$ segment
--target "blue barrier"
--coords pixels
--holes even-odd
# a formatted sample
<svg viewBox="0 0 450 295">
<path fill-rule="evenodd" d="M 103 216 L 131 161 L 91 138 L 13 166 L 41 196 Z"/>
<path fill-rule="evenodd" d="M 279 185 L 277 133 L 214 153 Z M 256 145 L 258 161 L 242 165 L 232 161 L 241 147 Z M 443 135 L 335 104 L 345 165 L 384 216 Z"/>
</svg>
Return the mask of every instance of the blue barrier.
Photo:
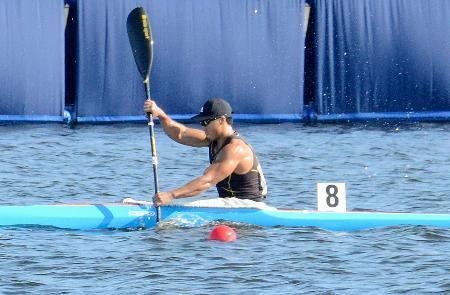
<svg viewBox="0 0 450 295">
<path fill-rule="evenodd" d="M 218 96 L 227 99 L 231 104 L 236 114 L 249 114 L 259 120 L 265 120 L 265 116 L 280 117 L 281 121 L 285 115 L 294 116 L 303 112 L 303 50 L 304 46 L 303 19 L 304 1 L 282 0 L 278 1 L 262 0 L 243 1 L 239 0 L 190 0 L 138 1 L 78 0 L 78 30 L 77 109 L 77 120 L 81 122 L 118 121 L 126 119 L 135 120 L 132 116 L 141 116 L 143 102 L 145 98 L 144 89 L 132 56 L 124 23 L 129 12 L 137 5 L 143 5 L 148 12 L 154 39 L 154 63 L 151 78 L 151 94 L 167 112 L 176 115 L 196 113 L 207 99 Z"/>
<path fill-rule="evenodd" d="M 155 58 L 151 81 L 152 96 L 175 119 L 189 123 L 190 114 L 197 113 L 205 100 L 218 96 L 227 99 L 234 108 L 236 121 L 261 123 L 302 122 L 377 121 L 382 120 L 450 121 L 450 25 L 450 0 L 378 0 L 309 0 L 312 10 L 307 39 L 306 66 L 303 16 L 305 1 L 285 0 L 276 1 L 264 0 L 157 0 L 121 1 L 99 0 L 66 0 L 76 12 L 66 46 L 76 45 L 76 54 L 68 54 L 64 61 L 64 25 L 63 2 L 58 0 L 0 0 L 0 39 L 9 41 L 0 44 L 0 121 L 105 123 L 122 122 L 146 122 L 142 112 L 144 89 L 129 47 L 125 24 L 128 13 L 136 6 L 144 6 L 148 11 L 155 41 Z M 65 67 L 69 74 L 65 83 Z"/>
<path fill-rule="evenodd" d="M 0 60 L 0 121 L 40 121 L 63 122 L 64 96 L 64 25 L 63 2 L 58 0 L 41 1 L 37 0 L 2 0 L 0 4 Z"/>
<path fill-rule="evenodd" d="M 304 118 L 302 115 L 296 114 L 256 115 L 258 114 L 237 114 L 233 116 L 233 121 L 238 122 L 263 123 L 273 123 L 296 122 L 303 122 Z M 98 124 L 131 122 L 140 123 L 147 123 L 147 118 L 143 115 L 139 116 L 94 116 L 78 117 L 78 123 L 94 123 Z M 195 114 L 170 114 L 171 118 L 177 121 L 185 123 L 191 123 L 191 118 Z M 158 118 L 154 121 L 158 123 Z"/>
<path fill-rule="evenodd" d="M 311 29 L 314 36 L 314 54 L 310 56 L 310 64 L 315 74 L 307 83 L 314 83 L 313 103 L 318 115 L 318 120 L 420 119 L 420 120 L 449 119 L 450 101 L 450 1 L 444 0 L 431 1 L 427 0 L 410 1 L 406 0 L 311 0 L 314 23 Z"/>
</svg>

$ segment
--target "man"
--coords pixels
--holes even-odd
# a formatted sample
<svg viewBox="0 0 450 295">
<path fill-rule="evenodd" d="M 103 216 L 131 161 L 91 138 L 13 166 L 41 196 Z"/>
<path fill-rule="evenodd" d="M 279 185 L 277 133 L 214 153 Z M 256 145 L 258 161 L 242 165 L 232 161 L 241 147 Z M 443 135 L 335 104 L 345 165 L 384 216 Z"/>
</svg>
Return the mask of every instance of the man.
<svg viewBox="0 0 450 295">
<path fill-rule="evenodd" d="M 256 156 L 251 147 L 232 127 L 232 107 L 224 100 L 217 97 L 206 102 L 198 115 L 191 118 L 203 126 L 203 130 L 190 128 L 173 120 L 152 100 L 147 100 L 144 105 L 144 111 L 158 117 L 166 134 L 175 141 L 182 144 L 195 147 L 209 147 L 210 166 L 205 170 L 203 174 L 183 186 L 167 192 L 160 192 L 153 197 L 153 201 L 156 206 L 169 204 L 174 199 L 194 196 L 216 185 L 219 196 L 223 198 L 232 197 L 257 201 L 264 201 L 267 193 L 267 189 L 264 176 Z"/>
</svg>

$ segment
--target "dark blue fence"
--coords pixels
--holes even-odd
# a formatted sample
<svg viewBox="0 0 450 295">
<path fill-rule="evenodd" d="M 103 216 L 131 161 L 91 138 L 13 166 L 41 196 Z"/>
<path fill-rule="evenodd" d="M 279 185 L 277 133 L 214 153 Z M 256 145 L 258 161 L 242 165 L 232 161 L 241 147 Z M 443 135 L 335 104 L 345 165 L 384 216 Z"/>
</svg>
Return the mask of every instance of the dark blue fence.
<svg viewBox="0 0 450 295">
<path fill-rule="evenodd" d="M 95 1 L 78 0 L 79 41 L 78 56 L 77 115 L 79 121 L 120 120 L 144 119 L 142 108 L 144 97 L 143 84 L 135 65 L 128 42 L 125 24 L 126 16 L 137 4 L 145 7 L 149 15 L 154 39 L 154 63 L 151 79 L 151 94 L 167 112 L 182 118 L 189 114 L 197 113 L 204 102 L 211 97 L 223 97 L 233 105 L 235 112 L 239 116 L 257 120 L 278 118 L 291 119 L 300 118 L 303 105 L 303 67 L 304 55 L 303 14 L 304 2 L 291 0 L 272 1 L 268 0 L 236 0 L 216 1 L 206 0 L 122 1 L 100 0 Z"/>
<path fill-rule="evenodd" d="M 450 0 L 309 0 L 312 12 L 305 45 L 304 24 L 304 0 L 184 0 L 146 0 L 134 1 L 112 0 L 66 0 L 71 6 L 68 27 L 64 33 L 63 0 L 0 0 L 0 121 L 63 121 L 64 106 L 72 111 L 72 116 L 82 122 L 143 121 L 142 105 L 145 98 L 144 89 L 129 47 L 125 24 L 128 13 L 136 6 L 143 6 L 148 11 L 155 41 L 154 48 L 155 57 L 151 80 L 152 95 L 164 109 L 178 119 L 187 119 L 200 108 L 204 101 L 212 97 L 224 97 L 233 105 L 237 119 L 256 122 L 317 120 L 321 121 L 413 119 L 420 120 L 450 120 Z"/>
<path fill-rule="evenodd" d="M 314 23 L 312 30 L 314 34 L 314 52 L 310 57 L 314 75 L 307 81 L 314 83 L 313 104 L 317 111 L 319 120 L 392 119 L 431 119 L 450 118 L 450 1 L 446 0 L 386 0 L 382 1 L 364 0 L 312 0 L 312 7 Z"/>
<path fill-rule="evenodd" d="M 63 121 L 64 99 L 64 25 L 63 2 L 55 0 L 0 0 L 0 121 Z"/>
</svg>

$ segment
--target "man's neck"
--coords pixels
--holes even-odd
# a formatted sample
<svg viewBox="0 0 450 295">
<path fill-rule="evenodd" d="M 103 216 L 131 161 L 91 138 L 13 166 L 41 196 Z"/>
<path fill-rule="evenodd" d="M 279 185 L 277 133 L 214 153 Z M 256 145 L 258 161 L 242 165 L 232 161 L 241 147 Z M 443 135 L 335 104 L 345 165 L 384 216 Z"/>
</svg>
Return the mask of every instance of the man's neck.
<svg viewBox="0 0 450 295">
<path fill-rule="evenodd" d="M 228 125 L 224 127 L 223 132 L 222 131 L 216 140 L 218 146 L 222 146 L 224 142 L 228 137 L 232 136 L 235 132 L 232 127 L 231 125 Z"/>
</svg>

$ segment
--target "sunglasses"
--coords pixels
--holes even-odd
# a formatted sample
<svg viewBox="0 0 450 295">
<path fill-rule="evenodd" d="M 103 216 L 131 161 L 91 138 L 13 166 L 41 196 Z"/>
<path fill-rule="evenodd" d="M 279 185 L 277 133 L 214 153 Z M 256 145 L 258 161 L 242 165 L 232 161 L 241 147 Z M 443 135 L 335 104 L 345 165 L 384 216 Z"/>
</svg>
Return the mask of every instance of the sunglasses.
<svg viewBox="0 0 450 295">
<path fill-rule="evenodd" d="M 220 115 L 219 117 L 215 117 L 213 118 L 207 119 L 200 121 L 200 125 L 204 127 L 208 126 L 211 122 L 220 118 L 222 117 Z"/>
</svg>

